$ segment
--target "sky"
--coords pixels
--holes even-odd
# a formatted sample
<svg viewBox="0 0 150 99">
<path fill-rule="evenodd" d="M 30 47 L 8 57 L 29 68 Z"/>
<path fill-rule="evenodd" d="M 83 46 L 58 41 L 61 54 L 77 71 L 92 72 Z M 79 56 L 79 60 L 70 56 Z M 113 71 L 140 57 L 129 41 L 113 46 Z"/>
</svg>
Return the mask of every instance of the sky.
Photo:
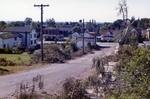
<svg viewBox="0 0 150 99">
<path fill-rule="evenodd" d="M 87 21 L 90 21 L 88 20 L 93 19 L 99 22 L 111 22 L 117 19 L 121 19 L 122 18 L 121 14 L 119 17 L 117 14 L 117 10 L 115 9 L 119 6 L 118 5 L 119 0 L 0 0 L 0 20 L 9 21 L 23 21 L 26 17 L 30 17 L 35 21 L 39 21 L 40 19 L 40 8 L 37 8 L 32 5 L 37 4 L 41 4 L 41 3 L 51 5 L 48 7 L 44 8 L 44 20 L 51 18 L 54 18 L 56 22 L 57 21 L 77 21 L 84 18 L 86 22 Z M 150 0 L 129 0 L 127 1 L 128 5 L 129 13 L 129 18 L 132 18 L 130 17 L 135 16 L 135 18 L 150 18 L 150 10 L 149 12 L 150 6 Z"/>
</svg>

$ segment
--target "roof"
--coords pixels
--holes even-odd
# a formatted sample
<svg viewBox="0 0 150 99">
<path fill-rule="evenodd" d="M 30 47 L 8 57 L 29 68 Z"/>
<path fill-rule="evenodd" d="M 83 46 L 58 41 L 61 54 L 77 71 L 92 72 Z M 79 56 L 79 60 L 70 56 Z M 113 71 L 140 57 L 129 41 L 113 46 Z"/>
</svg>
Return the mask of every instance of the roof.
<svg viewBox="0 0 150 99">
<path fill-rule="evenodd" d="M 57 27 L 59 28 L 53 27 L 46 27 L 48 28 L 44 28 L 44 30 L 55 30 L 62 31 L 66 31 L 70 32 L 74 29 L 73 28 L 65 27 Z"/>
<path fill-rule="evenodd" d="M 6 33 L 2 33 L 0 34 L 0 38 L 5 39 L 13 38 L 17 37 L 21 37 L 22 35 L 17 33 L 13 33 L 7 32 Z"/>
<path fill-rule="evenodd" d="M 61 31 L 66 31 L 71 32 L 73 29 L 74 28 L 62 27 L 58 29 Z"/>
<path fill-rule="evenodd" d="M 44 28 L 44 30 L 59 30 L 57 28 L 53 27 L 46 27 L 48 28 Z"/>
<path fill-rule="evenodd" d="M 32 31 L 32 27 L 30 26 L 19 26 L 15 27 L 8 27 L 1 31 L 4 32 L 9 32 L 22 33 L 30 33 Z"/>
<path fill-rule="evenodd" d="M 96 34 L 96 32 L 89 32 L 90 35 L 95 36 Z"/>
<path fill-rule="evenodd" d="M 48 27 L 44 28 L 44 30 L 56 30 L 58 28 L 52 27 Z"/>
</svg>

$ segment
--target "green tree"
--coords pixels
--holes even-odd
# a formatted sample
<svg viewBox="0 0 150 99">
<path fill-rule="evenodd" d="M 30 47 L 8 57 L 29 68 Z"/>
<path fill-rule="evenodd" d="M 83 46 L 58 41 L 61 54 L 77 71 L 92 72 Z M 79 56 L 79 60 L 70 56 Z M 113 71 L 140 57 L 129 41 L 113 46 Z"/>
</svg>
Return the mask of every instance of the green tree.
<svg viewBox="0 0 150 99">
<path fill-rule="evenodd" d="M 26 24 L 22 21 L 14 21 L 16 22 L 12 22 L 8 24 L 10 27 L 23 26 Z"/>
<path fill-rule="evenodd" d="M 0 21 L 0 30 L 2 30 L 7 27 L 7 23 L 4 21 Z"/>
<path fill-rule="evenodd" d="M 54 18 L 46 20 L 46 24 L 50 27 L 56 27 L 56 23 Z"/>
<path fill-rule="evenodd" d="M 140 27 L 144 29 L 150 28 L 150 19 L 148 18 L 142 18 L 140 21 Z"/>
<path fill-rule="evenodd" d="M 117 88 L 120 88 L 120 92 L 119 90 L 118 94 L 116 90 L 113 95 L 115 98 L 116 99 L 149 99 L 150 97 L 150 63 L 150 48 L 137 48 L 137 49 L 130 46 L 126 46 L 126 47 L 121 48 L 121 50 L 119 50 L 119 54 L 120 64 L 118 67 L 118 75 L 120 79 L 121 83 L 121 86 Z M 110 99 L 112 98 L 107 98 Z"/>
<path fill-rule="evenodd" d="M 32 18 L 27 17 L 24 21 L 25 25 L 32 25 Z"/>
</svg>

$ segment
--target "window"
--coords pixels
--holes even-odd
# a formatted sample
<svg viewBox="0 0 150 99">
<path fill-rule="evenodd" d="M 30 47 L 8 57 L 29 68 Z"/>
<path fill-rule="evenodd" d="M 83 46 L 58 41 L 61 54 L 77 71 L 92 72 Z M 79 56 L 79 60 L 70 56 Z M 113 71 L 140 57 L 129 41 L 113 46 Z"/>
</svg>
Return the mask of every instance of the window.
<svg viewBox="0 0 150 99">
<path fill-rule="evenodd" d="M 34 35 L 35 39 L 37 37 L 35 33 Z"/>
<path fill-rule="evenodd" d="M 36 44 L 36 40 L 34 40 L 34 44 Z"/>
<path fill-rule="evenodd" d="M 4 43 L 3 48 L 6 48 L 6 45 Z"/>
<path fill-rule="evenodd" d="M 17 37 L 15 37 L 14 39 L 16 42 L 17 38 Z"/>
<path fill-rule="evenodd" d="M 31 44 L 32 46 L 33 42 L 31 39 Z"/>
<path fill-rule="evenodd" d="M 31 39 L 32 38 L 32 34 L 30 34 Z"/>
</svg>

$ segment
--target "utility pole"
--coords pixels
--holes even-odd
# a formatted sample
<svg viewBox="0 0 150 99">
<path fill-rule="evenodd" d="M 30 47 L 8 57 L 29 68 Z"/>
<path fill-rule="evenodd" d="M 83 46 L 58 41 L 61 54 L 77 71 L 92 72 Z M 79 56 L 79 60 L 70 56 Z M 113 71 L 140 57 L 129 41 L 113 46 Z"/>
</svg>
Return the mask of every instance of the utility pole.
<svg viewBox="0 0 150 99">
<path fill-rule="evenodd" d="M 95 43 L 94 41 L 96 47 L 97 36 L 98 32 L 98 30 L 97 25 L 95 20 L 93 20 L 93 25 L 95 34 L 94 35 Z"/>
<path fill-rule="evenodd" d="M 40 32 L 41 46 L 41 61 L 44 61 L 44 57 L 43 46 L 43 7 L 49 7 L 49 5 L 45 5 L 41 4 L 39 5 L 34 5 L 34 7 L 40 7 L 41 9 L 41 26 L 40 29 L 41 27 Z"/>
<path fill-rule="evenodd" d="M 85 30 L 84 32 L 85 23 L 84 25 L 84 18 L 82 22 L 82 26 L 83 38 L 83 43 L 82 41 L 83 45 L 82 43 L 83 47 L 83 51 L 82 49 L 84 55 L 85 52 L 84 45 L 84 37 L 85 39 L 84 34 Z"/>
</svg>

